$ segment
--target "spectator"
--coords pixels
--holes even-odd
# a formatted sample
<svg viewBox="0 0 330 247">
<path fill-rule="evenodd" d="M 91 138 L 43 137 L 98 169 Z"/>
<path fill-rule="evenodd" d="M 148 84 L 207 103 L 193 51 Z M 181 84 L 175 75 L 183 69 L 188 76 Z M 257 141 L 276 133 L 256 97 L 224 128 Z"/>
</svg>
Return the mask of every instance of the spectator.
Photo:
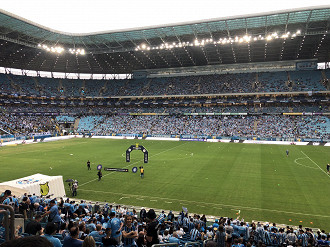
<svg viewBox="0 0 330 247">
<path fill-rule="evenodd" d="M 84 240 L 82 246 L 83 247 L 95 247 L 96 245 L 94 238 L 90 236 L 87 236 Z"/>
<path fill-rule="evenodd" d="M 42 229 L 41 224 L 40 222 L 42 218 L 41 215 L 36 215 L 34 220 L 28 222 L 25 228 L 25 233 L 32 235 L 42 235 Z"/>
<path fill-rule="evenodd" d="M 57 225 L 54 223 L 50 222 L 46 224 L 45 231 L 45 235 L 42 236 L 45 237 L 47 239 L 52 243 L 54 247 L 61 247 L 62 245 L 59 239 L 52 236 L 56 234 L 57 229 Z"/>
<path fill-rule="evenodd" d="M 65 237 L 63 243 L 63 247 L 82 247 L 83 240 L 78 239 L 79 231 L 78 227 L 73 227 L 71 228 L 70 229 L 70 235 Z"/>
</svg>

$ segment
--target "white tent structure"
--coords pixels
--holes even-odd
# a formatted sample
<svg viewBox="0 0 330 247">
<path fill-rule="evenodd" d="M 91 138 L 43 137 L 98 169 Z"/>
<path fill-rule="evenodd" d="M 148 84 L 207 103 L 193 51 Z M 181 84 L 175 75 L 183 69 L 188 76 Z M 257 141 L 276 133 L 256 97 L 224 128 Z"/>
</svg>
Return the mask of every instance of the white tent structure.
<svg viewBox="0 0 330 247">
<path fill-rule="evenodd" d="M 27 191 L 27 193 L 32 195 L 34 193 L 38 196 L 46 196 L 50 195 L 52 197 L 61 197 L 65 196 L 65 192 L 63 180 L 63 176 L 49 176 L 38 173 L 27 177 L 21 178 L 14 180 L 0 183 L 0 187 L 5 188 L 3 187 L 9 186 L 13 187 Z"/>
</svg>

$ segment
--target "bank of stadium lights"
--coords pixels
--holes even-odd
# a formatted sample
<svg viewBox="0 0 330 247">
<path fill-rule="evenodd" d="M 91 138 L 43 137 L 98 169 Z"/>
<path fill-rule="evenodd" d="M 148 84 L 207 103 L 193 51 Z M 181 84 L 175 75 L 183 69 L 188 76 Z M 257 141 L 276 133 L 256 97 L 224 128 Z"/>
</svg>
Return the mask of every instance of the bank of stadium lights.
<svg viewBox="0 0 330 247">
<path fill-rule="evenodd" d="M 38 44 L 38 47 L 45 50 L 49 52 L 60 54 L 64 53 L 65 51 L 66 50 L 62 47 L 58 46 L 52 47 L 54 46 L 48 46 L 44 44 Z M 86 54 L 84 49 L 70 49 L 72 48 L 68 49 L 68 52 L 72 54 L 80 55 L 84 55 Z"/>
<path fill-rule="evenodd" d="M 204 46 L 210 44 L 219 45 L 223 45 L 237 43 L 250 43 L 255 41 L 264 40 L 267 42 L 271 41 L 275 39 L 294 39 L 296 36 L 301 34 L 301 30 L 298 30 L 294 33 L 289 32 L 283 33 L 279 33 L 277 32 L 271 33 L 265 36 L 260 35 L 253 37 L 251 35 L 237 36 L 233 38 L 221 38 L 217 40 L 211 39 L 205 39 L 199 40 L 197 39 L 192 42 L 182 42 L 164 43 L 158 46 L 149 46 L 145 44 L 138 45 L 135 49 L 135 51 L 140 51 L 147 50 L 145 51 L 154 50 L 167 50 L 171 49 L 192 46 Z"/>
<path fill-rule="evenodd" d="M 69 52 L 72 54 L 81 55 L 85 55 L 85 50 L 83 49 L 71 49 L 70 47 Z"/>
</svg>

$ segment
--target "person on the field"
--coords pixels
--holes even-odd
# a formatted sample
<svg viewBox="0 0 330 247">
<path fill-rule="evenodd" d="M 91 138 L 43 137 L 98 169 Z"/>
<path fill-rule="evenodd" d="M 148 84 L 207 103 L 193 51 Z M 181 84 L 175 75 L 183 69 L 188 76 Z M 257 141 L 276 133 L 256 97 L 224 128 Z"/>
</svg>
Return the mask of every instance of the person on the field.
<svg viewBox="0 0 330 247">
<path fill-rule="evenodd" d="M 140 174 L 141 178 L 144 178 L 144 169 L 142 165 L 140 168 Z"/>
<path fill-rule="evenodd" d="M 289 150 L 286 150 L 286 154 L 288 158 L 289 155 Z"/>
<path fill-rule="evenodd" d="M 330 164 L 328 162 L 327 167 L 327 172 L 330 173 Z"/>
<path fill-rule="evenodd" d="M 90 163 L 89 159 L 87 162 L 87 166 L 88 170 L 91 170 Z"/>
<path fill-rule="evenodd" d="M 100 169 L 97 174 L 99 179 L 98 181 L 100 181 L 102 177 L 102 173 Z"/>
</svg>

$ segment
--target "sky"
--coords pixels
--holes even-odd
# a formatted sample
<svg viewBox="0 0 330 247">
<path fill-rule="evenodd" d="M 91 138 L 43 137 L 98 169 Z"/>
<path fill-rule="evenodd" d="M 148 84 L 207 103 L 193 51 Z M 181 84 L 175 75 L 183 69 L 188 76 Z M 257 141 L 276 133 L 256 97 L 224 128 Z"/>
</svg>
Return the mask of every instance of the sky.
<svg viewBox="0 0 330 247">
<path fill-rule="evenodd" d="M 84 33 L 109 31 L 175 23 L 233 16 L 304 7 L 325 5 L 329 4 L 329 0 L 276 0 L 226 0 L 161 0 L 89 0 L 31 0 L 27 1 L 17 0 L 0 0 L 0 8 L 4 10 L 34 22 L 55 30 L 70 33 Z"/>
</svg>

